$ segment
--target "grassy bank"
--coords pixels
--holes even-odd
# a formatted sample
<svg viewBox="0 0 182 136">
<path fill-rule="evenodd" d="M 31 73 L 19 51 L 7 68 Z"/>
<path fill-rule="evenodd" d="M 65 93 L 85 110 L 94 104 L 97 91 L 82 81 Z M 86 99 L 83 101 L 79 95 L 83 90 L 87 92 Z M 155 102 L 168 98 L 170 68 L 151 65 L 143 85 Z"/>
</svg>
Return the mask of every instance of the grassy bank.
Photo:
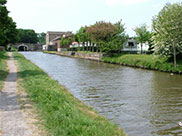
<svg viewBox="0 0 182 136">
<path fill-rule="evenodd" d="M 67 135 L 74 136 L 113 136 L 124 135 L 124 133 L 115 125 L 111 123 L 103 117 L 98 115 L 93 109 L 85 105 L 71 95 L 64 87 L 60 86 L 58 82 L 52 79 L 44 72 L 38 67 L 34 64 L 27 60 L 21 55 L 17 53 L 14 53 L 14 57 L 18 62 L 19 76 L 22 80 L 18 83 L 25 89 L 29 96 L 35 104 L 34 104 L 38 111 L 40 116 L 43 120 L 43 124 L 50 134 L 48 135 L 59 136 L 69 136 Z"/>
<path fill-rule="evenodd" d="M 7 65 L 7 61 L 8 57 L 7 52 L 4 51 L 0 51 L 0 90 L 2 90 L 3 84 L 4 79 L 5 79 L 8 74 Z"/>
<path fill-rule="evenodd" d="M 182 65 L 178 65 L 178 66 L 179 67 L 175 68 L 172 62 L 168 62 L 166 58 L 162 58 L 157 56 L 151 55 L 147 55 L 131 54 L 119 54 L 112 57 L 104 57 L 103 56 L 102 61 L 110 63 L 125 65 L 130 66 L 144 68 L 154 70 L 156 70 L 168 72 L 181 73 L 182 71 Z"/>
</svg>

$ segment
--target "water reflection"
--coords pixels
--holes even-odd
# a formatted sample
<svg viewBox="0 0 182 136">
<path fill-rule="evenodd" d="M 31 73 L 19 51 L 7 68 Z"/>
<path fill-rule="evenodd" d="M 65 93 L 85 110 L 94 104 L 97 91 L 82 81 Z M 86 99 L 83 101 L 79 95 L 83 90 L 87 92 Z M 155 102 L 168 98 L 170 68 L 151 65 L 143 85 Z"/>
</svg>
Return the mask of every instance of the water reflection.
<svg viewBox="0 0 182 136">
<path fill-rule="evenodd" d="M 181 117 L 182 109 L 182 76 L 177 75 L 171 76 L 170 74 L 146 70 L 137 69 L 115 65 L 80 59 L 76 59 L 47 54 L 30 52 L 28 53 L 24 52 L 25 57 L 31 60 L 44 70 L 51 76 L 62 84 L 66 86 L 74 95 L 76 97 L 81 100 L 85 103 L 95 108 L 98 112 L 114 122 L 124 129 L 129 136 L 137 136 L 160 135 L 177 135 L 182 134 L 182 129 L 178 127 L 178 122 L 182 120 L 182 115 Z"/>
</svg>

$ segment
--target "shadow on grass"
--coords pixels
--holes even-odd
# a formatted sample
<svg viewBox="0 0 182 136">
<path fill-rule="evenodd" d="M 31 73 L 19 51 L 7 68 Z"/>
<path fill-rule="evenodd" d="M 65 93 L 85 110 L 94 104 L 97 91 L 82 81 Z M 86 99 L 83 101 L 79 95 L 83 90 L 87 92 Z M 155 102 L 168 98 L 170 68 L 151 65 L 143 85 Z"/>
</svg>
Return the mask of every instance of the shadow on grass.
<svg viewBox="0 0 182 136">
<path fill-rule="evenodd" d="M 4 81 L 4 78 L 8 75 L 8 71 L 0 70 L 0 81 Z"/>
<path fill-rule="evenodd" d="M 0 52 L 0 59 L 3 59 L 8 60 L 9 58 L 9 56 L 5 55 L 5 54 L 4 50 L 3 52 Z"/>
<path fill-rule="evenodd" d="M 24 78 L 32 76 L 44 75 L 46 74 L 42 71 L 36 70 L 26 70 L 18 72 L 18 76 L 19 74 L 21 78 Z"/>
</svg>

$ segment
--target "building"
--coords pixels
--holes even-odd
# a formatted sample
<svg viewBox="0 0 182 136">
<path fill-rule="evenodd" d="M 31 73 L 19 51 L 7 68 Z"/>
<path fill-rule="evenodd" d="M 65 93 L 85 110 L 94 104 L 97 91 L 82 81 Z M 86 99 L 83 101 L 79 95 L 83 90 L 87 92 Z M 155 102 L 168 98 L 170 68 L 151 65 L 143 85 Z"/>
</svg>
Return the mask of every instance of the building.
<svg viewBox="0 0 182 136">
<path fill-rule="evenodd" d="M 60 41 L 62 37 L 68 38 L 66 37 L 72 37 L 73 39 L 73 33 L 71 31 L 63 32 L 48 31 L 46 35 L 46 50 L 56 51 L 59 50 L 60 46 Z"/>
<path fill-rule="evenodd" d="M 123 47 L 122 51 L 129 52 L 136 52 L 136 53 L 141 51 L 141 44 L 140 44 L 134 39 L 133 38 L 129 38 L 127 42 L 123 45 Z M 144 42 L 142 48 L 143 52 L 147 52 L 149 47 L 148 42 L 145 43 Z"/>
</svg>

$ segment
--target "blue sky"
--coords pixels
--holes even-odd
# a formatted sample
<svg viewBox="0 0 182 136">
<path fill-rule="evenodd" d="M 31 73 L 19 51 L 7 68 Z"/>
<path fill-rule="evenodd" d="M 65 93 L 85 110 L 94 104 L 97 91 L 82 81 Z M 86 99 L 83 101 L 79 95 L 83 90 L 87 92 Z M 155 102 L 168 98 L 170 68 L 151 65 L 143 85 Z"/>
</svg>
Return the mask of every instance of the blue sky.
<svg viewBox="0 0 182 136">
<path fill-rule="evenodd" d="M 72 31 L 75 33 L 82 26 L 88 26 L 93 24 L 97 21 L 105 21 L 114 23 L 122 19 L 126 29 L 126 33 L 130 35 L 130 36 L 134 36 L 133 28 L 141 24 L 146 23 L 150 29 L 152 21 L 152 17 L 158 14 L 158 13 L 167 2 L 171 3 L 180 2 L 182 1 L 178 0 L 8 0 L 7 7 L 10 12 L 10 16 L 13 17 L 14 21 L 17 23 L 17 27 L 27 29 L 33 29 L 37 32 L 58 31 Z"/>
</svg>

